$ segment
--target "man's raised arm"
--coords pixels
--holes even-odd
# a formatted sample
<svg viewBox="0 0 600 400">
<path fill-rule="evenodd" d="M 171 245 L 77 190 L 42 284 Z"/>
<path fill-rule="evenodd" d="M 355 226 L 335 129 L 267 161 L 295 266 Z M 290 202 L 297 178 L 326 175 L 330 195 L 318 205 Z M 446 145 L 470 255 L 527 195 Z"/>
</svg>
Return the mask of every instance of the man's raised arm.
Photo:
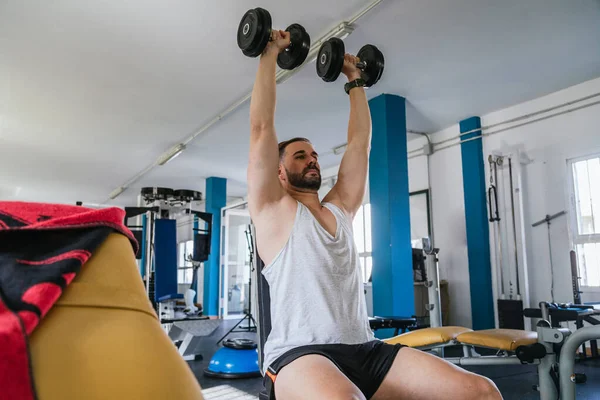
<svg viewBox="0 0 600 400">
<path fill-rule="evenodd" d="M 357 87 L 350 90 L 349 94 L 350 100 L 350 112 L 348 128 L 347 148 L 343 157 L 338 174 L 338 181 L 323 201 L 331 201 L 342 206 L 345 211 L 353 217 L 362 204 L 366 185 L 371 138 L 371 115 L 365 91 L 362 87 Z M 351 55 L 345 54 L 343 72 L 350 81 L 360 78 L 360 70 L 355 66 L 358 59 Z"/>
<path fill-rule="evenodd" d="M 278 202 L 284 195 L 284 190 L 279 182 L 277 170 L 279 162 L 278 145 L 274 124 L 274 119 L 276 99 L 276 82 L 275 77 L 276 73 L 277 57 L 280 51 L 288 46 L 290 42 L 289 32 L 273 30 L 272 35 L 273 40 L 269 42 L 265 50 L 261 56 L 251 99 L 250 110 L 250 145 L 249 164 L 247 173 L 249 205 L 251 214 L 255 216 L 266 206 Z"/>
</svg>

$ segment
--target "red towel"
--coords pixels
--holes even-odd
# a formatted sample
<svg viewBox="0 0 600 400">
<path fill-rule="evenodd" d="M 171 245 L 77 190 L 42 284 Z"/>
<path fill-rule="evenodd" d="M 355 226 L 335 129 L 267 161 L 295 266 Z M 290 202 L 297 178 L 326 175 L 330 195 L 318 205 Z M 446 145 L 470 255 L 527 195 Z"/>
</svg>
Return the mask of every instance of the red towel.
<svg viewBox="0 0 600 400">
<path fill-rule="evenodd" d="M 75 206 L 18 202 L 0 202 L 0 399 L 35 400 L 36 396 L 33 379 L 35 370 L 31 372 L 28 349 L 28 338 L 92 254 L 112 231 L 123 233 L 131 240 L 134 252 L 138 252 L 138 244 L 130 230 L 123 225 L 125 211 L 118 208 L 96 210 Z"/>
</svg>

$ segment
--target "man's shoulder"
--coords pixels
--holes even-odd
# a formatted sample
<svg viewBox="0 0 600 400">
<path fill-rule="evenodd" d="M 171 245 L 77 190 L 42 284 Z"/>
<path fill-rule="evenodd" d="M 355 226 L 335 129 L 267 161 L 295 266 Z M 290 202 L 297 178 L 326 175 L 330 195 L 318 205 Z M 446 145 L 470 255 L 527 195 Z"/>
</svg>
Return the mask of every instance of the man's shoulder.
<svg viewBox="0 0 600 400">
<path fill-rule="evenodd" d="M 292 230 L 299 205 L 297 201 L 290 196 L 286 196 L 290 198 L 287 201 L 283 201 L 276 205 L 270 205 L 262 209 L 256 216 L 252 217 L 256 229 L 258 250 L 261 258 L 268 265 L 271 261 L 288 240 Z"/>
</svg>

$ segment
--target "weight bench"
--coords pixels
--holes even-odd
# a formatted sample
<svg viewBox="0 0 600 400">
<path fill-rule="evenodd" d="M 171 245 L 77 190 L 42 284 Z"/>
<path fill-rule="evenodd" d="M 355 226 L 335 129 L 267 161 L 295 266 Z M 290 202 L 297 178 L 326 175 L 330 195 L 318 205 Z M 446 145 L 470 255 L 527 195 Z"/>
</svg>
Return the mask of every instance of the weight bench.
<svg viewBox="0 0 600 400">
<path fill-rule="evenodd" d="M 499 365 L 522 364 L 521 360 L 514 354 L 520 346 L 528 346 L 537 342 L 537 332 L 506 329 L 495 329 L 476 331 L 463 327 L 453 326 L 434 328 L 426 328 L 412 331 L 383 341 L 392 344 L 400 344 L 425 351 L 459 345 L 463 346 L 464 357 L 443 358 L 448 361 L 458 365 Z M 474 351 L 474 347 L 496 350 L 498 355 L 492 356 L 480 356 Z"/>
<path fill-rule="evenodd" d="M 472 332 L 472 329 L 455 326 L 446 326 L 448 327 L 430 328 L 425 328 L 413 331 L 397 336 L 388 339 L 384 339 L 385 342 L 392 344 L 402 344 L 406 346 L 423 350 L 434 349 L 432 348 L 451 346 L 459 344 L 457 341 L 457 337 L 463 333 Z"/>
<path fill-rule="evenodd" d="M 457 345 L 463 345 L 464 356 L 443 359 L 458 365 L 500 365 L 527 364 L 538 365 L 540 400 L 558 399 L 567 400 L 575 400 L 576 393 L 575 384 L 585 382 L 585 376 L 574 372 L 574 366 L 576 350 L 585 341 L 600 339 L 600 324 L 581 328 L 572 333 L 568 329 L 552 327 L 548 321 L 550 317 L 541 309 L 544 318 L 537 324 L 536 332 L 507 329 L 494 329 L 475 331 L 468 328 L 454 326 L 434 328 L 426 328 L 412 331 L 383 341 L 393 344 L 398 343 L 425 351 Z M 474 347 L 498 350 L 495 356 L 481 356 L 473 351 Z"/>
</svg>

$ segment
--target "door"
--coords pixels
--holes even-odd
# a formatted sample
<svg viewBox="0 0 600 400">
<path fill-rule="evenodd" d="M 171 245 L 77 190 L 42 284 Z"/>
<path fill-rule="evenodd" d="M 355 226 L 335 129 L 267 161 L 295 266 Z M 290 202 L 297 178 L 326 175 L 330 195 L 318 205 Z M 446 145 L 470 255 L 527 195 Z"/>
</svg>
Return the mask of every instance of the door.
<svg viewBox="0 0 600 400">
<path fill-rule="evenodd" d="M 251 220 L 247 210 L 224 210 L 222 228 L 223 252 L 221 258 L 221 272 L 220 301 L 222 318 L 242 318 L 248 310 L 250 297 L 250 276 L 251 272 L 250 257 L 250 251 L 248 237 Z"/>
</svg>

